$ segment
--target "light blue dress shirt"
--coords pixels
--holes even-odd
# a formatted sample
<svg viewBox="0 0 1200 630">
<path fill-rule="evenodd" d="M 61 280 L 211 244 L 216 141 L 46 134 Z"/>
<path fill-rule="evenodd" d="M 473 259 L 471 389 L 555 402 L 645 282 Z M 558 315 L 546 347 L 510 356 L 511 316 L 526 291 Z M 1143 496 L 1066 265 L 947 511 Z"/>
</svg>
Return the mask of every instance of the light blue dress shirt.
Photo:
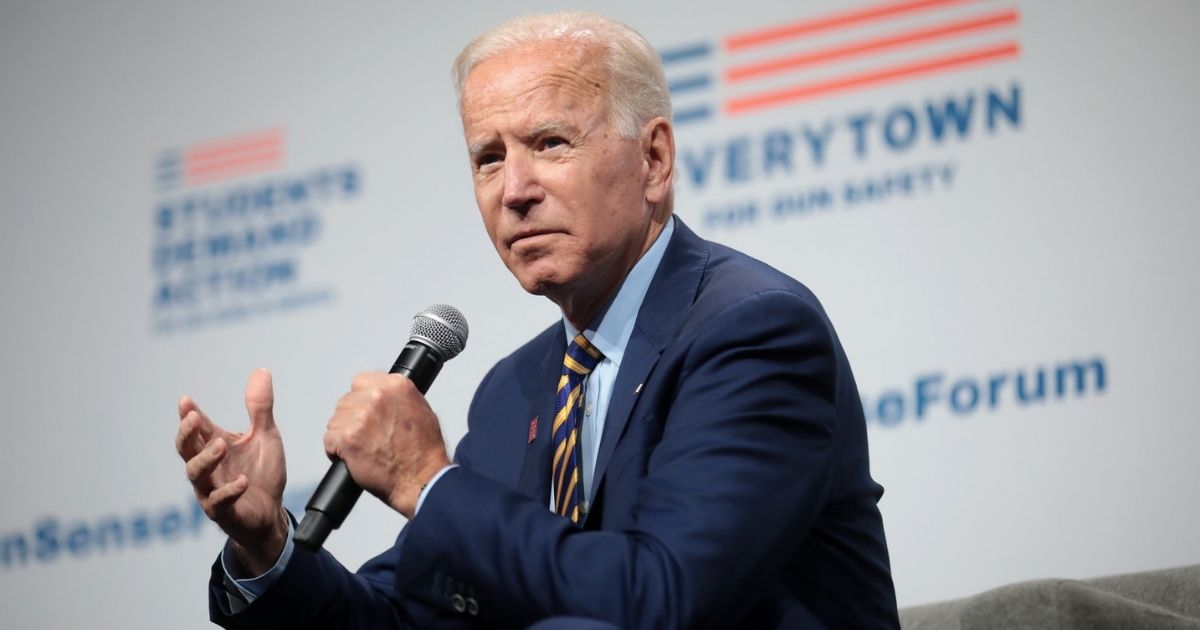
<svg viewBox="0 0 1200 630">
<path fill-rule="evenodd" d="M 609 404 L 621 362 L 646 293 L 661 261 L 674 230 L 675 219 L 672 215 L 657 239 L 631 270 L 597 325 L 584 331 L 584 335 L 605 357 L 584 380 L 584 412 L 580 432 L 583 465 L 584 511 L 590 504 L 594 490 L 593 475 Z M 231 611 L 236 613 L 264 593 L 283 573 L 294 549 L 293 529 L 289 518 L 289 529 L 284 549 L 275 565 L 266 574 L 248 579 L 235 579 L 230 571 L 228 545 L 221 558 L 227 581 L 237 588 L 245 602 L 230 596 Z M 429 491 L 446 472 L 457 466 L 452 464 L 439 471 L 420 492 L 414 515 L 419 511 Z M 563 321 L 568 345 L 579 332 L 564 316 Z M 549 506 L 552 511 L 554 499 L 552 487 Z"/>
</svg>

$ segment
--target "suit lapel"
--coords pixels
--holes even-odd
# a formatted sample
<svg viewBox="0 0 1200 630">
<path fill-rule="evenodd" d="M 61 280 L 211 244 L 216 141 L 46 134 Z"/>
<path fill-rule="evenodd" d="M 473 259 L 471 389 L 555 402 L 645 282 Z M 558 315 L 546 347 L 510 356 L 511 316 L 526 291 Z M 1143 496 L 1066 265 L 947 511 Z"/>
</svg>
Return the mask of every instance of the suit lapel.
<svg viewBox="0 0 1200 630">
<path fill-rule="evenodd" d="M 522 428 L 527 441 L 525 455 L 518 481 L 517 490 L 538 501 L 549 501 L 550 493 L 552 428 L 556 389 L 562 368 L 562 358 L 566 348 L 565 338 L 560 324 L 555 330 L 543 354 L 543 359 L 537 377 L 539 381 L 528 414 L 528 421 Z M 535 437 L 532 443 L 528 441 L 529 426 L 535 417 L 537 421 Z"/>
<path fill-rule="evenodd" d="M 596 496 L 596 489 L 599 488 L 608 463 L 628 421 L 641 386 L 644 382 L 661 355 L 661 350 L 635 328 L 634 334 L 630 337 L 618 375 L 614 385 L 605 419 L 603 434 L 598 452 L 593 476 L 592 497 Z"/>
<path fill-rule="evenodd" d="M 629 420 L 639 394 L 664 349 L 673 337 L 683 316 L 694 301 L 708 260 L 708 244 L 692 232 L 676 217 L 674 234 L 644 298 L 611 395 L 593 477 L 592 496 L 601 488 L 604 474 Z"/>
</svg>

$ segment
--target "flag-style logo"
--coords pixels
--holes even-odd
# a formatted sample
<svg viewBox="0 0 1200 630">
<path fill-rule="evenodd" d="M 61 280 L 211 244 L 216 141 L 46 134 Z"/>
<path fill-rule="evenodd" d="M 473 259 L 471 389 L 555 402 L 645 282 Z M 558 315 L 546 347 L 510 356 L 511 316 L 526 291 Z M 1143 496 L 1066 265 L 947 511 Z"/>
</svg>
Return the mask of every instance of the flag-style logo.
<svg viewBox="0 0 1200 630">
<path fill-rule="evenodd" d="M 266 129 L 223 138 L 198 142 L 183 147 L 163 151 L 157 158 L 155 168 L 155 181 L 159 189 L 163 191 L 218 182 L 245 176 L 262 174 L 282 169 L 286 155 L 286 134 L 284 129 Z"/>
<path fill-rule="evenodd" d="M 1021 49 L 1015 32 L 1021 17 L 1012 2 L 999 3 L 976 0 L 904 0 L 805 18 L 789 23 L 731 34 L 718 41 L 693 42 L 660 50 L 675 108 L 675 123 L 682 124 L 706 120 L 718 115 L 736 116 L 829 96 L 888 85 L 1018 58 Z"/>
</svg>

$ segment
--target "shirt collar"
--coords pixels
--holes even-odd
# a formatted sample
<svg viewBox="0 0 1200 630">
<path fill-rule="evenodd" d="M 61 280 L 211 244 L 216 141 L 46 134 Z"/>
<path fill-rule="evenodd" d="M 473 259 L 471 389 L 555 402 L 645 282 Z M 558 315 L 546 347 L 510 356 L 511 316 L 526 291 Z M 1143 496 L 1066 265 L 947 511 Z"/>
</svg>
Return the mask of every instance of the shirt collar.
<svg viewBox="0 0 1200 630">
<path fill-rule="evenodd" d="M 661 261 L 674 230 L 674 219 L 673 214 L 652 245 L 633 267 L 623 282 L 618 292 L 604 313 L 599 324 L 584 331 L 584 336 L 611 361 L 619 367 L 626 347 L 648 288 Z M 571 342 L 579 332 L 564 316 L 563 320 L 567 343 Z"/>
</svg>

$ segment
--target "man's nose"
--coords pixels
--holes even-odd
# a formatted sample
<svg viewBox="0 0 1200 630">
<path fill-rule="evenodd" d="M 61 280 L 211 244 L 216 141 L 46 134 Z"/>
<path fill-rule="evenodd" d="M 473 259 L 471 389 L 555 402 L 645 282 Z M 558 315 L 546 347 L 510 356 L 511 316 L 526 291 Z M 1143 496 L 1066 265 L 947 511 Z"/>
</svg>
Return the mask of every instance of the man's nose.
<svg viewBox="0 0 1200 630">
<path fill-rule="evenodd" d="M 536 166 L 531 158 L 518 154 L 506 156 L 504 164 L 504 192 L 502 202 L 504 206 L 523 212 L 527 211 L 530 205 L 542 200 L 544 192 L 541 187 Z"/>
</svg>

